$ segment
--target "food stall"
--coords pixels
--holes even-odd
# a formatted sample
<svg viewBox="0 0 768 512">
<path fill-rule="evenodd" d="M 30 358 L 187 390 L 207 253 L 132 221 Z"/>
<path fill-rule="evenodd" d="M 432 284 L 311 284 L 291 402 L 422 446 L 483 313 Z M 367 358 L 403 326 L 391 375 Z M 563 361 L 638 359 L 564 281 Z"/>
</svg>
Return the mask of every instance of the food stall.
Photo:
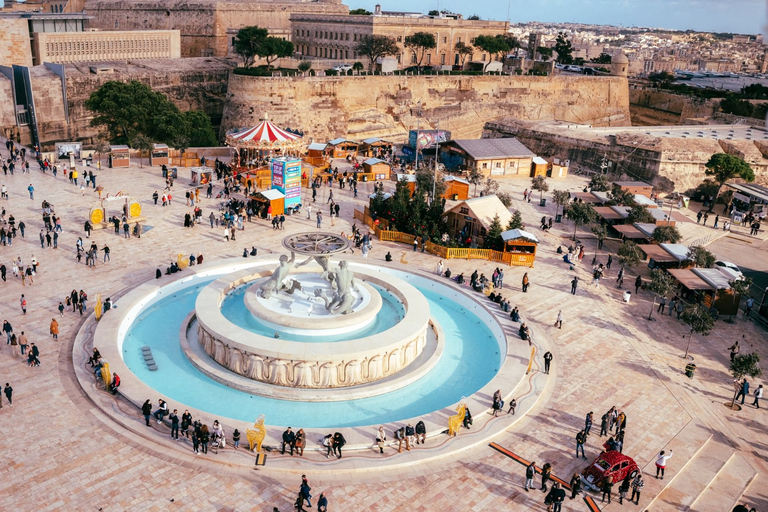
<svg viewBox="0 0 768 512">
<path fill-rule="evenodd" d="M 442 197 L 446 199 L 463 201 L 469 198 L 469 193 L 470 183 L 465 179 L 450 175 L 444 177 L 444 181 L 446 188 Z"/>
<path fill-rule="evenodd" d="M 124 168 L 130 166 L 130 148 L 126 145 L 110 145 L 109 168 Z"/>
<path fill-rule="evenodd" d="M 349 155 L 353 157 L 357 157 L 358 150 L 360 145 L 357 141 L 348 140 L 344 138 L 338 138 L 328 142 L 330 153 L 332 158 L 345 158 Z"/>
<path fill-rule="evenodd" d="M 258 202 L 267 204 L 267 208 L 262 208 L 266 215 L 268 207 L 272 206 L 272 215 L 279 215 L 285 213 L 285 197 L 283 193 L 275 189 L 268 189 L 251 194 L 251 198 Z"/>
<path fill-rule="evenodd" d="M 364 171 L 363 176 L 363 181 L 370 180 L 378 181 L 381 180 L 386 180 L 390 179 L 391 168 L 389 164 L 386 162 L 377 158 L 371 158 L 363 162 L 363 167 Z"/>
<path fill-rule="evenodd" d="M 503 232 L 501 236 L 504 243 L 504 253 L 511 255 L 509 265 L 516 266 L 527 266 L 533 269 L 536 253 L 538 240 L 532 233 L 519 229 L 514 229 Z"/>
<path fill-rule="evenodd" d="M 170 153 L 169 147 L 165 144 L 152 144 L 152 149 L 150 153 L 150 165 L 153 166 L 170 165 Z"/>
</svg>

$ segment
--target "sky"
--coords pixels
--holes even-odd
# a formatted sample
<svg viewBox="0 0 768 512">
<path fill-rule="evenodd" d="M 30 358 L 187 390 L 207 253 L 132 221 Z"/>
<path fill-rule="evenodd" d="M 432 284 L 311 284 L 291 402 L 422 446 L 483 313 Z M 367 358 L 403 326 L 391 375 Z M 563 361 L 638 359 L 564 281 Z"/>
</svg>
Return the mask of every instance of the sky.
<svg viewBox="0 0 768 512">
<path fill-rule="evenodd" d="M 439 0 L 439 10 L 445 9 L 468 16 L 476 13 L 483 19 L 506 20 L 509 5 L 511 23 L 534 21 L 549 22 L 572 22 L 626 26 L 644 26 L 682 30 L 687 29 L 716 32 L 731 32 L 749 34 L 765 33 L 768 16 L 766 0 L 539 0 L 532 1 L 514 0 L 478 0 L 472 3 L 461 0 Z M 343 0 L 351 8 L 365 8 L 372 11 L 376 3 L 380 3 L 383 10 L 420 11 L 427 12 L 438 7 L 438 0 Z"/>
</svg>

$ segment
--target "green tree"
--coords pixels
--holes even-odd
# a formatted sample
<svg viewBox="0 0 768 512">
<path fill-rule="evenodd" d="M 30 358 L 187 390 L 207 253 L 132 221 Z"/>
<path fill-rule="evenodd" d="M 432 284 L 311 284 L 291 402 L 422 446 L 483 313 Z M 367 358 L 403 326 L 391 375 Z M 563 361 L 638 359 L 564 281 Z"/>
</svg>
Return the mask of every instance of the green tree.
<svg viewBox="0 0 768 512">
<path fill-rule="evenodd" d="M 568 191 L 560 190 L 554 190 L 552 195 L 553 197 L 553 201 L 556 205 L 556 217 L 559 212 L 561 207 L 563 208 L 563 212 L 570 201 L 570 194 Z"/>
<path fill-rule="evenodd" d="M 736 381 L 740 381 L 747 376 L 754 379 L 762 374 L 762 371 L 759 365 L 760 358 L 758 353 L 754 352 L 749 354 L 737 354 L 731 362 L 730 367 L 731 374 Z M 738 393 L 738 389 L 735 389 L 731 405 L 732 410 L 734 408 L 736 397 Z"/>
<path fill-rule="evenodd" d="M 250 68 L 253 64 L 259 49 L 264 40 L 269 36 L 267 29 L 256 27 L 258 26 L 249 26 L 239 30 L 234 40 L 234 52 L 243 58 L 245 68 Z"/>
<path fill-rule="evenodd" d="M 664 270 L 656 268 L 651 271 L 651 279 L 646 288 L 654 294 L 654 296 L 651 309 L 649 313 L 648 320 L 653 320 L 652 316 L 656 300 L 659 296 L 663 297 L 670 293 L 674 286 L 674 282 L 670 274 Z"/>
<path fill-rule="evenodd" d="M 706 335 L 710 332 L 714 325 L 715 320 L 708 310 L 703 306 L 699 304 L 693 304 L 685 307 L 681 315 L 681 318 L 685 324 L 689 326 L 690 332 L 685 354 L 683 358 L 688 359 L 691 340 L 694 333 Z"/>
<path fill-rule="evenodd" d="M 394 196 L 390 200 L 390 209 L 392 216 L 389 220 L 394 224 L 397 231 L 409 233 L 413 233 L 411 225 L 408 221 L 412 216 L 410 205 L 411 199 L 411 193 L 406 181 L 398 181 L 396 187 Z"/>
<path fill-rule="evenodd" d="M 628 213 L 627 222 L 631 224 L 638 223 L 655 223 L 655 219 L 648 208 L 643 205 L 635 205 L 630 209 Z"/>
<path fill-rule="evenodd" d="M 752 117 L 754 112 L 754 106 L 749 100 L 740 99 L 733 95 L 728 95 L 727 97 L 721 100 L 719 105 L 721 110 L 725 113 L 746 117 Z"/>
<path fill-rule="evenodd" d="M 270 68 L 272 63 L 273 62 L 278 59 L 292 56 L 294 49 L 293 43 L 278 37 L 269 36 L 263 40 L 257 49 L 257 55 L 266 60 L 268 69 Z"/>
<path fill-rule="evenodd" d="M 507 231 L 515 229 L 524 229 L 524 224 L 522 220 L 522 216 L 519 210 L 515 210 L 512 214 L 511 218 L 507 225 L 506 229 Z"/>
<path fill-rule="evenodd" d="M 463 69 L 465 61 L 467 57 L 473 54 L 474 50 L 472 46 L 467 44 L 463 42 L 457 42 L 454 47 L 455 52 L 459 55 L 460 64 L 460 68 Z"/>
<path fill-rule="evenodd" d="M 152 141 L 148 138 L 141 134 L 137 134 L 131 142 L 131 146 L 135 149 L 139 151 L 139 155 L 140 167 L 144 168 L 143 167 L 143 152 L 152 150 Z"/>
<path fill-rule="evenodd" d="M 185 135 L 179 135 L 175 137 L 171 143 L 171 146 L 178 150 L 183 156 L 186 150 L 190 147 L 190 139 Z"/>
<path fill-rule="evenodd" d="M 474 185 L 474 196 L 477 196 L 477 186 L 482 183 L 485 179 L 485 175 L 483 174 L 481 170 L 476 167 L 473 167 L 468 170 L 467 180 L 469 183 Z"/>
<path fill-rule="evenodd" d="M 742 277 L 742 278 L 730 281 L 729 283 L 737 311 L 738 310 L 742 297 L 749 295 L 749 290 L 753 283 L 753 279 L 749 277 Z M 733 315 L 729 315 L 729 323 L 733 322 Z"/>
<path fill-rule="evenodd" d="M 571 41 L 569 40 L 564 32 L 559 32 L 556 39 L 554 50 L 557 54 L 557 62 L 561 64 L 573 64 L 573 49 Z"/>
<path fill-rule="evenodd" d="M 415 172 L 416 184 L 416 190 L 430 198 L 430 202 L 436 198 L 440 197 L 446 192 L 446 187 L 444 179 L 442 175 L 438 175 L 435 181 L 435 173 L 433 168 L 421 168 Z M 434 187 L 434 197 L 432 196 L 433 192 Z"/>
<path fill-rule="evenodd" d="M 511 194 L 506 192 L 498 192 L 497 190 L 496 195 L 502 203 L 506 208 L 510 208 L 511 207 L 513 203 L 513 199 Z"/>
<path fill-rule="evenodd" d="M 611 64 L 612 60 L 612 56 L 604 52 L 600 54 L 598 58 L 597 58 L 592 61 L 598 64 Z"/>
<path fill-rule="evenodd" d="M 540 191 L 540 201 L 543 197 L 543 193 L 549 190 L 549 186 L 544 176 L 539 175 L 534 177 L 531 181 L 532 185 L 532 189 Z"/>
<path fill-rule="evenodd" d="M 352 69 L 355 71 L 362 71 L 364 68 L 364 64 L 363 66 L 362 62 L 356 61 L 353 65 Z"/>
<path fill-rule="evenodd" d="M 434 34 L 429 32 L 417 32 L 404 38 L 404 46 L 417 54 L 417 66 L 420 67 L 426 55 L 427 51 L 436 48 L 437 43 Z"/>
<path fill-rule="evenodd" d="M 617 251 L 619 263 L 624 267 L 632 268 L 638 265 L 642 260 L 642 255 L 640 250 L 636 243 L 628 240 L 625 240 Z"/>
<path fill-rule="evenodd" d="M 110 145 L 108 141 L 100 137 L 94 141 L 93 148 L 95 152 L 98 156 L 99 163 L 101 163 L 101 157 L 110 151 Z"/>
<path fill-rule="evenodd" d="M 579 226 L 588 224 L 596 220 L 597 214 L 592 204 L 578 201 L 580 202 L 572 202 L 567 206 L 566 211 L 569 219 L 571 219 L 574 223 L 574 229 L 573 240 L 576 240 L 576 233 Z"/>
<path fill-rule="evenodd" d="M 480 20 L 480 16 L 476 14 L 473 14 L 469 16 L 468 15 L 467 20 L 473 21 Z"/>
<path fill-rule="evenodd" d="M 211 147 L 219 145 L 216 134 L 213 128 L 209 116 L 205 113 L 201 111 L 187 111 L 182 114 L 185 122 L 185 128 L 183 131 L 189 142 L 189 146 L 196 147 Z"/>
<path fill-rule="evenodd" d="M 372 15 L 372 12 L 364 8 L 358 8 L 349 11 L 349 15 L 355 15 L 368 16 Z"/>
<path fill-rule="evenodd" d="M 383 218 L 389 221 L 392 219 L 388 201 L 385 196 L 382 188 L 377 187 L 376 191 L 371 199 L 370 206 L 370 212 L 378 218 Z"/>
<path fill-rule="evenodd" d="M 591 178 L 588 186 L 591 191 L 601 192 L 610 190 L 610 184 L 607 178 L 604 174 L 594 174 Z"/>
<path fill-rule="evenodd" d="M 636 205 L 633 194 L 627 191 L 617 184 L 613 184 L 610 191 L 608 196 L 610 205 L 619 206 L 625 206 L 632 207 Z"/>
<path fill-rule="evenodd" d="M 384 57 L 398 54 L 400 50 L 394 38 L 382 35 L 362 35 L 355 49 L 356 53 L 369 58 L 369 71 L 373 71 L 375 65 L 377 60 Z"/>
<path fill-rule="evenodd" d="M 660 88 L 666 88 L 670 86 L 675 80 L 675 76 L 667 71 L 661 71 L 659 72 L 651 73 L 648 78 L 651 83 L 656 86 Z"/>
<path fill-rule="evenodd" d="M 483 245 L 485 249 L 490 249 L 500 251 L 503 247 L 503 241 L 501 237 L 502 232 L 502 228 L 499 216 L 497 213 L 491 223 L 484 239 Z"/>
<path fill-rule="evenodd" d="M 310 70 L 312 67 L 312 62 L 308 60 L 302 60 L 298 65 L 298 70 L 303 74 Z"/>
<path fill-rule="evenodd" d="M 652 233 L 651 240 L 657 243 L 669 243 L 676 244 L 683 238 L 676 226 L 668 225 L 662 225 L 656 227 Z"/>
<path fill-rule="evenodd" d="M 539 47 L 536 48 L 536 53 L 537 53 L 542 57 L 544 61 L 547 61 L 552 58 L 554 52 L 553 48 L 539 46 Z"/>
<path fill-rule="evenodd" d="M 704 268 L 711 268 L 714 264 L 717 258 L 703 246 L 690 246 L 685 260 L 695 267 Z"/>
<path fill-rule="evenodd" d="M 489 35 L 482 35 L 475 37 L 474 46 L 492 55 L 496 55 L 498 59 L 515 48 L 520 46 L 518 41 L 513 36 L 498 34 L 493 36 Z"/>
<path fill-rule="evenodd" d="M 714 178 L 718 185 L 717 191 L 715 194 L 715 199 L 710 206 L 709 212 L 711 212 L 723 185 L 731 179 L 740 178 L 748 182 L 752 182 L 756 179 L 754 172 L 747 162 L 736 156 L 725 153 L 718 153 L 713 155 L 705 165 L 706 169 L 705 174 Z"/>
</svg>

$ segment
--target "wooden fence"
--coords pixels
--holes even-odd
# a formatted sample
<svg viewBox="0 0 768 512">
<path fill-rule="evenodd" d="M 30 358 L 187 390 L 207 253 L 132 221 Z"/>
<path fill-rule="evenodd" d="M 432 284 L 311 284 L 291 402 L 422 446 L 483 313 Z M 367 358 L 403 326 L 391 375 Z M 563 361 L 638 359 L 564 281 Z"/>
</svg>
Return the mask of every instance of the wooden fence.
<svg viewBox="0 0 768 512">
<path fill-rule="evenodd" d="M 509 252 L 502 252 L 489 249 L 467 248 L 451 248 L 427 241 L 425 251 L 445 259 L 480 259 L 488 261 L 503 263 L 509 266 L 522 266 L 533 267 L 535 255 Z M 372 230 L 379 240 L 403 243 L 413 246 L 415 235 L 383 229 L 379 226 L 387 221 L 381 220 L 376 224 L 370 216 L 366 206 L 365 211 L 354 210 L 354 219 L 362 222 Z"/>
</svg>

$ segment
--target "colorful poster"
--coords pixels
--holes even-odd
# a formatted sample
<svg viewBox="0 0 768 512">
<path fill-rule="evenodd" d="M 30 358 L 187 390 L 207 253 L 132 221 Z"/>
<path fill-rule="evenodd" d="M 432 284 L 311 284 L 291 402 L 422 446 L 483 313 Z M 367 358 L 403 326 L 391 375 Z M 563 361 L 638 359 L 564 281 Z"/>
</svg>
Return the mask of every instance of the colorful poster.
<svg viewBox="0 0 768 512">
<path fill-rule="evenodd" d="M 271 163 L 272 175 L 272 188 L 280 191 L 285 196 L 284 203 L 286 209 L 301 204 L 301 160 L 282 157 L 273 159 Z"/>
<path fill-rule="evenodd" d="M 278 188 L 282 189 L 284 185 L 284 166 L 285 162 L 279 159 L 273 159 L 271 163 L 272 165 L 272 184 L 273 188 Z"/>
</svg>

